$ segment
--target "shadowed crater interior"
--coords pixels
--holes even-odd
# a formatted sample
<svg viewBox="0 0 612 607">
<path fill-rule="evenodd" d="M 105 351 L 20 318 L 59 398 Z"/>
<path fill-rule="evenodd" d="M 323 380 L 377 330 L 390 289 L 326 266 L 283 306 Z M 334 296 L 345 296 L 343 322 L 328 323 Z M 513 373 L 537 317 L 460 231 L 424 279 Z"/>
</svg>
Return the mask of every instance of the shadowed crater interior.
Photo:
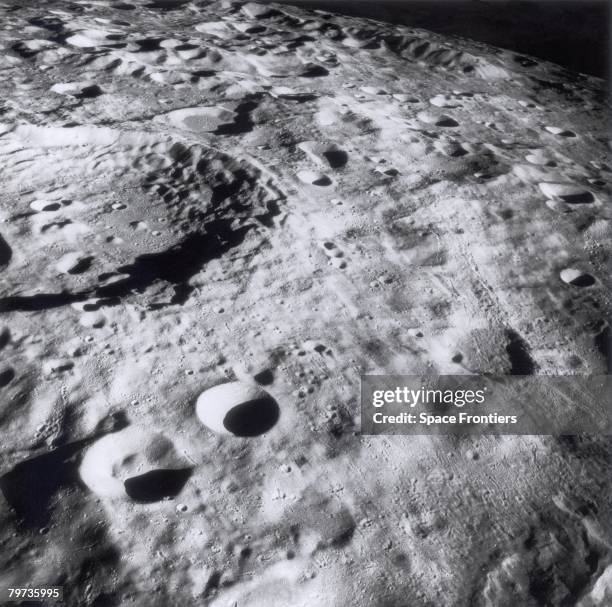
<svg viewBox="0 0 612 607">
<path fill-rule="evenodd" d="M 594 285 L 596 281 L 594 277 L 588 274 L 583 274 L 571 281 L 572 285 L 581 287 L 585 287 Z"/>
<path fill-rule="evenodd" d="M 151 503 L 163 500 L 163 499 L 177 496 L 180 492 L 191 475 L 191 469 L 164 470 L 153 470 L 140 475 L 129 478 L 124 481 L 124 486 L 127 494 L 133 501 L 144 503 Z"/>
<path fill-rule="evenodd" d="M 508 355 L 511 366 L 510 375 L 533 375 L 537 367 L 530 354 L 529 346 L 516 331 L 510 329 L 506 331 L 506 336 L 508 340 L 506 347 L 506 351 Z"/>
<path fill-rule="evenodd" d="M 560 198 L 566 202 L 570 204 L 587 204 L 594 203 L 595 199 L 592 193 L 588 191 L 575 194 L 571 194 L 561 195 Z"/>
<path fill-rule="evenodd" d="M 223 423 L 227 430 L 236 436 L 243 437 L 251 437 L 258 436 L 269 430 L 275 425 L 279 418 L 279 407 L 275 400 L 269 396 L 265 396 L 254 400 L 248 401 L 234 407 L 228 412 L 224 418 Z"/>
<path fill-rule="evenodd" d="M 348 160 L 348 154 L 341 150 L 327 150 L 323 155 L 327 160 L 331 168 L 341 168 L 345 166 Z"/>
<path fill-rule="evenodd" d="M 147 8 L 156 9 L 164 11 L 171 11 L 180 9 L 183 5 L 187 4 L 191 0 L 154 0 L 145 7 Z"/>
</svg>

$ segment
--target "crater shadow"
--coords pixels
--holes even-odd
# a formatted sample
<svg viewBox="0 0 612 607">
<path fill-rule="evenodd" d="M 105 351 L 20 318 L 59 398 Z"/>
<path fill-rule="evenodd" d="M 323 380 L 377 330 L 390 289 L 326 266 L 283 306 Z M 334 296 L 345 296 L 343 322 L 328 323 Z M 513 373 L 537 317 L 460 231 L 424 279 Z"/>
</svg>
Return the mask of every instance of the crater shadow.
<svg viewBox="0 0 612 607">
<path fill-rule="evenodd" d="M 0 237 L 0 266 L 4 266 L 8 264 L 12 258 L 12 249 L 4 239 L 1 235 Z"/>
<path fill-rule="evenodd" d="M 594 203 L 595 199 L 592 193 L 588 191 L 585 191 L 580 193 L 564 195 L 560 196 L 563 201 L 569 204 L 587 204 Z"/>
<path fill-rule="evenodd" d="M 280 411 L 277 403 L 271 396 L 267 396 L 245 402 L 232 408 L 226 415 L 223 421 L 225 428 L 237 437 L 254 437 L 263 434 L 272 428 L 277 422 L 280 416 Z"/>
<path fill-rule="evenodd" d="M 530 354 L 528 345 L 522 337 L 514 330 L 507 330 L 506 335 L 508 342 L 506 346 L 506 351 L 508 355 L 511 366 L 510 375 L 533 375 L 536 369 L 536 365 Z"/>
<path fill-rule="evenodd" d="M 336 169 L 344 167 L 347 163 L 348 159 L 348 155 L 345 151 L 339 150 L 330 150 L 323 153 L 323 155 L 326 159 L 332 169 Z"/>
<path fill-rule="evenodd" d="M 78 474 L 78 462 L 81 450 L 102 436 L 119 430 L 127 426 L 127 421 L 122 412 L 116 412 L 101 420 L 94 431 L 90 436 L 74 442 L 63 445 L 49 452 L 34 456 L 17 464 L 0 478 L 0 489 L 6 501 L 26 528 L 41 528 L 47 524 L 56 508 L 60 507 L 55 501 L 55 496 L 61 489 L 69 486 L 77 488 L 82 486 Z"/>
<path fill-rule="evenodd" d="M 176 497 L 181 491 L 193 472 L 189 467 L 184 469 L 159 470 L 153 470 L 143 474 L 129 478 L 124 481 L 125 490 L 128 496 L 133 500 L 140 503 L 153 503 L 167 498 Z"/>
<path fill-rule="evenodd" d="M 154 0 L 145 6 L 146 8 L 157 9 L 163 11 L 168 11 L 177 10 L 186 4 L 187 4 L 192 0 Z"/>
</svg>

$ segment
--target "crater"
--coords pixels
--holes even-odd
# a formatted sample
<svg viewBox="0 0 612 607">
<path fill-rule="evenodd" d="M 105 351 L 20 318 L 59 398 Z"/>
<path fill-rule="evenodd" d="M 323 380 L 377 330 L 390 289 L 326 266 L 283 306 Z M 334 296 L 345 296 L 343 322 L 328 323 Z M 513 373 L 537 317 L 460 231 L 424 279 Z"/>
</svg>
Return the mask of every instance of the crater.
<svg viewBox="0 0 612 607">
<path fill-rule="evenodd" d="M 579 287 L 588 287 L 594 285 L 596 282 L 595 278 L 590 274 L 574 268 L 566 268 L 560 272 L 560 277 L 563 282 Z"/>
<path fill-rule="evenodd" d="M 253 437 L 262 435 L 274 427 L 280 416 L 280 409 L 274 398 L 267 392 L 258 386 L 243 382 L 231 382 L 216 386 L 205 391 L 199 396 L 196 405 L 197 416 L 204 425 L 215 433 L 240 437 Z"/>
<path fill-rule="evenodd" d="M 152 503 L 178 495 L 191 475 L 191 464 L 177 450 L 172 440 L 162 434 L 153 432 L 143 427 L 129 427 L 121 431 L 106 436 L 92 445 L 83 458 L 79 471 L 82 480 L 93 493 L 108 499 L 130 500 L 141 503 Z"/>
</svg>

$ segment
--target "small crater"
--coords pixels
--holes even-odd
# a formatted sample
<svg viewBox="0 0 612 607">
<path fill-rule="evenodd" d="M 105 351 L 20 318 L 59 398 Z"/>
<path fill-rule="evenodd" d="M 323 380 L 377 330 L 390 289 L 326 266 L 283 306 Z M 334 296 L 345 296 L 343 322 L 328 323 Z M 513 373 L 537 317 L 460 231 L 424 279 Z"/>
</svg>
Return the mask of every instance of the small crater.
<svg viewBox="0 0 612 607">
<path fill-rule="evenodd" d="M 459 123 L 455 120 L 452 118 L 448 116 L 441 116 L 434 124 L 436 125 L 434 126 L 445 127 L 458 127 Z"/>
<path fill-rule="evenodd" d="M 589 204 L 595 202 L 595 197 L 589 190 L 578 185 L 570 183 L 562 183 L 544 182 L 539 184 L 539 188 L 546 197 L 550 199 L 557 199 L 569 204 Z"/>
<path fill-rule="evenodd" d="M 451 117 L 445 114 L 432 113 L 428 111 L 422 111 L 417 114 L 417 118 L 422 122 L 428 124 L 432 124 L 436 126 L 443 127 L 455 127 L 459 126 L 459 123 Z"/>
<path fill-rule="evenodd" d="M 322 66 L 313 64 L 306 67 L 305 71 L 300 74 L 300 76 L 309 78 L 316 77 L 323 77 L 329 75 L 329 71 Z"/>
<path fill-rule="evenodd" d="M 197 416 L 204 425 L 214 432 L 239 437 L 253 437 L 261 435 L 273 428 L 280 416 L 280 410 L 276 401 L 264 390 L 258 386 L 243 382 L 230 382 L 213 387 L 202 393 L 197 400 L 196 407 Z"/>
<path fill-rule="evenodd" d="M 90 268 L 94 258 L 91 256 L 86 256 L 79 253 L 68 253 L 62 257 L 56 266 L 59 271 L 66 274 L 80 274 L 85 272 Z"/>
<path fill-rule="evenodd" d="M 554 135 L 562 137 L 573 138 L 577 135 L 573 131 L 553 126 L 545 126 L 545 130 Z"/>
<path fill-rule="evenodd" d="M 594 285 L 596 282 L 595 278 L 590 274 L 574 268 L 566 268 L 560 272 L 560 277 L 563 282 L 579 287 L 588 287 Z"/>
<path fill-rule="evenodd" d="M 442 142 L 438 141 L 434 143 L 434 148 L 443 154 L 451 158 L 455 158 L 467 155 L 469 153 L 460 143 L 456 142 Z"/>
<path fill-rule="evenodd" d="M 68 359 L 47 359 L 42 363 L 42 367 L 44 375 L 49 376 L 56 374 L 60 374 L 70 370 L 74 367 L 74 362 Z"/>
<path fill-rule="evenodd" d="M 88 99 L 97 97 L 103 94 L 103 92 L 99 86 L 95 84 L 83 87 L 80 92 L 74 95 L 76 99 Z"/>
<path fill-rule="evenodd" d="M 35 200 L 30 203 L 30 207 L 37 212 L 55 212 L 61 208 L 61 204 L 57 202 L 53 201 L 43 200 Z"/>
<path fill-rule="evenodd" d="M 329 186 L 332 182 L 330 178 L 326 175 L 315 171 L 307 170 L 302 170 L 297 175 L 299 180 L 306 184 L 320 186 Z"/>
</svg>

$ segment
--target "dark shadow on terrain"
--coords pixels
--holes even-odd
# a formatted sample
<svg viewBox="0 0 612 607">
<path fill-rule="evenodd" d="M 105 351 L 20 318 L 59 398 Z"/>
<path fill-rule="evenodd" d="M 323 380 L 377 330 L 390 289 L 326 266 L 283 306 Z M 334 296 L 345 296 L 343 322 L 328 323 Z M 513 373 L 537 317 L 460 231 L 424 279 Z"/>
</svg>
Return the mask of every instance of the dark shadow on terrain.
<svg viewBox="0 0 612 607">
<path fill-rule="evenodd" d="M 0 350 L 7 346 L 11 339 L 11 335 L 10 330 L 6 327 L 4 327 L 0 332 Z"/>
<path fill-rule="evenodd" d="M 16 311 L 30 311 L 32 312 L 61 307 L 70 304 L 85 300 L 94 295 L 95 291 L 90 291 L 74 293 L 65 291 L 58 293 L 44 293 L 28 296 L 10 296 L 0 299 L 0 313 Z"/>
<path fill-rule="evenodd" d="M 61 447 L 49 453 L 44 454 L 16 465 L 12 470 L 0 478 L 0 488 L 7 502 L 28 527 L 37 528 L 45 526 L 50 518 L 52 497 L 61 487 L 76 482 L 77 478 L 75 456 L 88 443 L 80 441 L 75 443 Z"/>
<path fill-rule="evenodd" d="M 226 415 L 223 421 L 223 424 L 227 430 L 240 437 L 254 437 L 263 434 L 272 428 L 278 421 L 280 414 L 279 406 L 275 400 L 269 396 L 265 396 L 254 400 L 248 401 L 232 408 Z"/>
<path fill-rule="evenodd" d="M 331 168 L 336 169 L 341 168 L 345 166 L 348 160 L 348 154 L 341 150 L 330 150 L 323 153 Z"/>
<path fill-rule="evenodd" d="M 73 484 L 78 484 L 78 456 L 81 450 L 102 436 L 121 429 L 127 425 L 127 421 L 122 414 L 115 414 L 103 420 L 91 436 L 62 446 L 42 455 L 38 455 L 19 463 L 0 478 L 0 489 L 6 501 L 26 527 L 40 528 L 46 525 L 51 517 L 53 496 L 63 487 Z"/>
<path fill-rule="evenodd" d="M 79 93 L 74 96 L 78 99 L 88 99 L 97 97 L 104 94 L 98 85 L 92 85 L 83 88 L 80 93 Z"/>
<path fill-rule="evenodd" d="M 0 266 L 4 266 L 8 264 L 12 258 L 12 249 L 0 234 Z"/>
<path fill-rule="evenodd" d="M 595 202 L 595 198 L 591 192 L 586 191 L 581 193 L 569 195 L 565 195 L 559 196 L 562 200 L 569 204 L 590 204 Z"/>
<path fill-rule="evenodd" d="M 287 0 L 286 4 L 366 18 L 431 30 L 437 33 L 464 37 L 557 63 L 571 70 L 606 78 L 609 73 L 609 49 L 610 7 L 605 0 L 564 1 L 544 0 L 511 1 L 443 0 Z M 532 63 L 531 59 L 520 57 L 516 60 L 527 67 Z"/>
<path fill-rule="evenodd" d="M 135 41 L 139 46 L 138 52 L 149 52 L 159 50 L 161 49 L 160 44 L 164 39 L 163 37 L 147 37 Z"/>
<path fill-rule="evenodd" d="M 165 11 L 169 11 L 176 10 L 182 8 L 186 4 L 187 4 L 192 0 L 154 0 L 149 4 L 145 7 Z"/>
<path fill-rule="evenodd" d="M 260 372 L 253 377 L 255 381 L 261 385 L 270 385 L 274 380 L 274 376 L 273 372 L 269 369 L 265 369 Z"/>
<path fill-rule="evenodd" d="M 506 349 L 511 365 L 510 375 L 531 375 L 535 373 L 536 366 L 530 354 L 528 345 L 518 333 L 512 330 L 506 330 L 506 336 L 508 340 Z"/>
<path fill-rule="evenodd" d="M 612 332 L 609 326 L 605 326 L 595 337 L 595 346 L 602 356 L 606 364 L 606 369 L 608 374 L 612 374 L 612 358 L 611 354 L 612 350 Z"/>
<path fill-rule="evenodd" d="M 132 500 L 142 503 L 153 503 L 167 498 L 176 497 L 180 492 L 191 475 L 191 469 L 185 468 L 186 469 L 164 470 L 162 469 L 152 470 L 141 475 L 125 479 L 124 486 L 127 494 Z"/>
<path fill-rule="evenodd" d="M 147 254 L 137 257 L 133 264 L 118 268 L 118 272 L 128 274 L 129 278 L 111 285 L 101 287 L 95 290 L 97 295 L 116 297 L 123 297 L 134 291 L 140 292 L 159 280 L 163 280 L 178 287 L 172 303 L 184 303 L 192 289 L 186 284 L 206 263 L 221 256 L 241 243 L 252 226 L 245 226 L 232 230 L 232 219 L 221 219 L 208 224 L 206 233 L 196 233 L 188 235 L 182 242 L 165 251 L 153 254 Z"/>
<path fill-rule="evenodd" d="M 251 112 L 257 109 L 258 105 L 257 101 L 251 100 L 247 100 L 238 105 L 235 110 L 236 116 L 233 123 L 221 125 L 215 130 L 214 134 L 219 135 L 241 135 L 252 131 L 254 126 L 251 117 Z"/>
<path fill-rule="evenodd" d="M 241 243 L 252 226 L 232 228 L 230 219 L 221 219 L 207 224 L 207 233 L 192 233 L 178 244 L 162 252 L 140 256 L 130 265 L 117 268 L 117 274 L 128 274 L 126 278 L 109 285 L 105 285 L 79 292 L 44 293 L 27 296 L 11 296 L 0 299 L 0 312 L 25 311 L 40 311 L 63 306 L 95 297 L 108 297 L 107 305 L 116 305 L 121 299 L 134 291 L 141 292 L 159 280 L 165 281 L 175 286 L 175 294 L 170 303 L 175 304 L 184 304 L 192 290 L 187 283 L 206 263 L 221 256 L 228 251 Z"/>
<path fill-rule="evenodd" d="M 299 75 L 302 77 L 311 78 L 324 77 L 329 75 L 329 71 L 322 66 L 318 65 L 312 65 L 308 66 L 306 70 Z"/>
<path fill-rule="evenodd" d="M 6 387 L 15 377 L 15 370 L 10 367 L 1 371 L 0 372 L 0 388 Z"/>
<path fill-rule="evenodd" d="M 196 209 L 192 207 L 184 218 L 182 228 L 186 233 L 181 241 L 165 250 L 139 255 L 131 263 L 99 276 L 100 285 L 92 285 L 77 292 L 42 293 L 24 296 L 16 295 L 0 298 L 0 312 L 25 311 L 40 311 L 58 307 L 92 298 L 103 298 L 98 307 L 116 305 L 125 297 L 135 292 L 142 293 L 149 287 L 161 281 L 174 286 L 174 294 L 169 302 L 153 304 L 150 308 L 159 308 L 168 305 L 185 303 L 193 289 L 187 282 L 210 261 L 221 257 L 232 249 L 241 245 L 249 231 L 257 225 L 273 227 L 273 218 L 281 212 L 276 200 L 268 200 L 261 210 L 253 207 L 253 201 L 248 195 L 257 185 L 257 179 L 241 167 L 234 170 L 230 179 L 220 171 L 212 171 L 208 160 L 200 159 L 195 167 L 197 174 L 206 179 L 212 190 L 209 208 Z M 162 173 L 161 178 L 181 179 L 185 175 L 179 159 L 184 163 L 192 161 L 191 152 L 183 146 L 177 144 L 172 151 L 177 162 L 169 175 Z M 249 114 L 256 105 L 254 99 L 249 99 L 239 107 L 237 123 L 230 125 L 239 134 L 251 128 Z M 155 185 L 157 192 L 169 205 L 189 193 L 188 188 L 174 194 L 162 185 Z M 148 192 L 160 176 L 155 171 L 146 177 L 142 188 Z M 246 210 L 252 213 L 250 217 L 242 219 L 243 225 L 235 225 Z M 196 225 L 200 228 L 194 231 Z"/>
</svg>

